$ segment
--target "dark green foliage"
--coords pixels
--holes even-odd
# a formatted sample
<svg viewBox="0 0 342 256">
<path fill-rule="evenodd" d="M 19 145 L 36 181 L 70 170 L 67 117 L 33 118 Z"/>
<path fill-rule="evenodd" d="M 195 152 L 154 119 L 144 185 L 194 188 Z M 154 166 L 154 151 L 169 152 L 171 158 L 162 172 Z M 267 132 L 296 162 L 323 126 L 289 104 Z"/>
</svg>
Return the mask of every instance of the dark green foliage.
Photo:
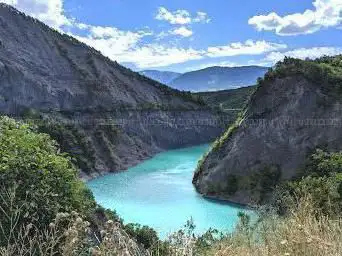
<svg viewBox="0 0 342 256">
<path fill-rule="evenodd" d="M 124 230 L 132 237 L 133 237 L 141 244 L 143 244 L 146 249 L 151 249 L 154 245 L 158 243 L 159 239 L 155 230 L 147 226 L 143 226 L 139 224 L 133 224 L 131 223 L 124 226 Z"/>
<path fill-rule="evenodd" d="M 327 214 L 335 214 L 340 212 L 341 208 L 341 196 L 338 191 L 339 186 L 341 186 L 342 180 L 342 175 L 334 175 L 329 177 L 325 176 L 321 177 L 315 177 L 309 176 L 305 177 L 300 180 L 290 182 L 284 185 L 282 189 L 286 191 L 286 195 L 281 199 L 286 202 L 287 197 L 294 197 L 299 198 L 309 194 L 312 198 L 315 209 L 319 210 L 318 209 Z"/>
<path fill-rule="evenodd" d="M 97 215 L 102 215 L 105 219 L 106 220 L 112 220 L 117 223 L 123 224 L 123 219 L 119 216 L 115 210 L 107 209 L 106 209 L 101 206 L 96 206 L 98 207 L 94 210 L 94 214 Z"/>
<path fill-rule="evenodd" d="M 237 89 L 211 92 L 200 92 L 194 94 L 201 97 L 210 107 L 214 108 L 218 108 L 223 111 L 234 114 L 236 116 L 231 120 L 235 120 L 237 115 L 239 111 L 244 108 L 250 97 L 255 90 L 255 86 L 251 86 L 249 87 L 245 87 Z M 233 111 L 232 109 L 237 109 L 237 111 Z"/>
<path fill-rule="evenodd" d="M 60 144 L 62 151 L 67 152 L 72 155 L 76 162 L 77 166 L 87 173 L 94 169 L 95 159 L 95 151 L 91 141 L 88 134 L 79 126 L 71 124 L 65 124 L 62 122 L 59 123 L 55 121 L 51 122 L 47 120 L 41 120 L 38 124 L 38 131 L 49 134 L 50 136 Z"/>
<path fill-rule="evenodd" d="M 269 70 L 265 75 L 264 80 L 258 80 L 258 83 L 261 84 L 268 81 L 272 81 L 278 78 L 285 78 L 298 75 L 302 75 L 303 76 L 310 81 L 321 86 L 323 90 L 328 91 L 337 92 L 342 92 L 342 55 L 332 57 L 324 57 L 314 60 L 303 60 L 291 58 L 285 58 L 284 61 L 277 63 L 274 68 Z"/>
<path fill-rule="evenodd" d="M 74 210 L 84 215 L 88 215 L 95 205 L 92 193 L 86 188 L 85 184 L 78 179 L 76 170 L 69 157 L 59 152 L 57 144 L 46 134 L 39 134 L 32 128 L 28 125 L 3 116 L 0 120 L 0 183 L 3 191 L 8 191 L 15 187 L 16 199 L 15 204 L 20 207 L 23 214 L 19 221 L 21 223 L 31 223 L 39 227 L 43 227 L 49 224 L 58 212 L 69 212 Z M 0 216 L 0 222 L 5 221 L 4 216 Z M 6 209 L 6 204 L 0 207 Z"/>
<path fill-rule="evenodd" d="M 305 195 L 310 194 L 317 209 L 319 209 L 328 214 L 335 214 L 341 211 L 342 201 L 342 152 L 333 152 L 329 153 L 319 149 L 310 156 L 305 168 L 300 177 L 298 177 L 294 180 L 281 185 L 278 189 L 277 202 L 276 201 L 277 206 L 282 212 L 286 211 L 286 206 L 289 205 L 288 201 L 293 198 L 299 198 Z"/>
<path fill-rule="evenodd" d="M 320 149 L 317 149 L 310 157 L 308 163 L 307 163 L 304 171 L 304 175 L 318 176 L 319 177 L 328 176 L 335 173 L 342 173 L 342 152 L 333 152 L 329 153 L 324 151 Z"/>
</svg>

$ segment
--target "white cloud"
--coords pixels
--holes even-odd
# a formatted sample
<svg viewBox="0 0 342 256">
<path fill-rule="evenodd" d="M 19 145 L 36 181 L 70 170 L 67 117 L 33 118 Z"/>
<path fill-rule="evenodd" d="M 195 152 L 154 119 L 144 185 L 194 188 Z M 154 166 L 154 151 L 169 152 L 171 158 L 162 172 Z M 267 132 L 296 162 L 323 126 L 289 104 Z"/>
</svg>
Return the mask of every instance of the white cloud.
<svg viewBox="0 0 342 256">
<path fill-rule="evenodd" d="M 125 31 L 115 27 L 107 26 L 98 26 L 77 22 L 73 19 L 64 15 L 63 0 L 0 0 L 0 2 L 5 2 L 14 6 L 27 14 L 35 17 L 49 25 L 62 31 L 82 30 L 82 36 L 79 34 L 69 34 L 100 51 L 106 56 L 113 60 L 123 63 L 132 63 L 138 68 L 164 67 L 169 65 L 207 58 L 242 55 L 258 55 L 273 52 L 267 56 L 269 61 L 273 59 L 279 58 L 279 51 L 286 48 L 286 45 L 263 41 L 256 41 L 248 40 L 245 42 L 238 42 L 223 46 L 214 46 L 207 49 L 199 49 L 187 48 L 171 45 L 151 43 L 147 43 L 144 39 L 149 36 L 154 36 L 154 40 L 165 35 L 155 35 L 150 31 L 143 30 L 139 31 Z M 168 20 L 177 23 L 175 24 L 198 22 L 209 22 L 209 19 L 205 13 L 198 12 L 194 18 L 186 10 L 179 10 L 172 14 Z M 177 35 L 187 37 L 191 36 L 193 32 L 186 26 L 177 26 L 179 27 L 169 31 L 168 34 L 173 33 Z M 209 65 L 232 66 L 236 64 L 226 61 Z"/>
<path fill-rule="evenodd" d="M 7 4 L 12 5 L 13 5 L 17 4 L 17 0 L 3 0 L 1 1 L 0 2 Z"/>
<path fill-rule="evenodd" d="M 274 64 L 279 61 L 283 60 L 285 56 L 290 57 L 302 59 L 304 59 L 308 58 L 313 59 L 321 57 L 326 55 L 328 56 L 332 56 L 340 54 L 342 54 L 342 48 L 334 47 L 314 47 L 312 48 L 300 48 L 285 52 L 272 52 L 265 57 L 264 61 Z"/>
<path fill-rule="evenodd" d="M 171 24 L 184 25 L 194 23 L 206 23 L 210 22 L 210 20 L 207 14 L 203 12 L 197 12 L 197 16 L 193 17 L 187 10 L 177 10 L 173 12 L 172 12 L 168 10 L 164 7 L 159 7 L 158 12 L 155 18 L 158 20 L 165 21 L 169 22 Z"/>
<path fill-rule="evenodd" d="M 193 35 L 193 31 L 187 28 L 187 27 L 181 26 L 183 27 L 180 27 L 171 31 L 170 33 L 174 35 L 179 35 L 183 37 L 189 37 Z"/>
<path fill-rule="evenodd" d="M 280 16 L 274 12 L 264 15 L 255 16 L 249 19 L 248 23 L 256 27 L 259 31 L 264 30 L 271 31 L 275 31 L 279 35 L 286 36 L 304 34 L 308 34 L 313 33 L 323 28 L 329 27 L 333 27 L 341 25 L 342 21 L 342 0 L 314 0 L 313 4 L 314 8 L 313 10 L 306 10 L 302 13 L 296 13 L 284 16 Z"/>
<path fill-rule="evenodd" d="M 11 5 L 21 11 L 31 16 L 40 20 L 50 26 L 54 28 L 59 29 L 64 25 L 71 25 L 72 20 L 67 18 L 64 14 L 63 7 L 63 0 L 0 0 L 0 2 L 6 3 Z"/>
<path fill-rule="evenodd" d="M 156 44 L 148 44 L 142 45 L 140 44 L 143 37 L 150 36 L 152 32 L 140 31 L 136 32 L 124 31 L 111 27 L 104 27 L 87 25 L 85 29 L 86 29 L 89 35 L 81 37 L 83 36 L 72 35 L 77 39 L 89 45 L 102 52 L 106 56 L 113 60 L 123 63 L 133 63 L 138 68 L 144 68 L 168 66 L 169 65 L 202 58 L 204 53 L 200 51 L 191 48 L 187 49 L 174 47 L 168 47 Z"/>
<path fill-rule="evenodd" d="M 279 44 L 265 41 L 258 41 L 248 40 L 243 43 L 239 42 L 233 43 L 230 44 L 225 46 L 220 46 L 210 47 L 209 46 L 207 55 L 210 57 L 224 57 L 240 55 L 257 55 L 267 53 L 269 52 L 287 48 L 287 45 L 283 44 Z"/>
<path fill-rule="evenodd" d="M 73 34 L 70 35 L 74 37 L 88 45 L 91 46 L 100 51 L 105 55 L 113 60 L 117 60 L 116 57 L 129 50 L 136 46 L 141 39 L 146 36 L 150 35 L 150 32 L 139 31 L 141 32 L 122 31 L 114 27 L 109 27 L 93 26 L 87 25 L 85 29 L 87 30 L 88 34 L 87 36 L 80 36 Z"/>
<path fill-rule="evenodd" d="M 137 67 L 142 69 L 146 68 L 155 67 L 161 67 L 168 66 L 174 64 L 181 63 L 192 60 L 198 60 L 203 58 L 204 52 L 190 48 L 184 49 L 186 48 L 168 47 L 161 45 L 151 44 L 140 47 L 135 48 L 128 52 L 124 53 L 120 56 L 121 62 L 134 63 Z"/>
<path fill-rule="evenodd" d="M 197 17 L 194 18 L 194 22 L 207 23 L 208 23 L 212 20 L 208 17 L 207 13 L 203 12 L 197 12 Z"/>
<path fill-rule="evenodd" d="M 186 68 L 186 71 L 191 71 L 203 69 L 210 67 L 218 66 L 221 67 L 231 67 L 242 66 L 239 64 L 234 62 L 228 61 L 220 61 L 218 62 L 210 62 L 194 66 L 189 66 L 191 67 Z"/>
</svg>

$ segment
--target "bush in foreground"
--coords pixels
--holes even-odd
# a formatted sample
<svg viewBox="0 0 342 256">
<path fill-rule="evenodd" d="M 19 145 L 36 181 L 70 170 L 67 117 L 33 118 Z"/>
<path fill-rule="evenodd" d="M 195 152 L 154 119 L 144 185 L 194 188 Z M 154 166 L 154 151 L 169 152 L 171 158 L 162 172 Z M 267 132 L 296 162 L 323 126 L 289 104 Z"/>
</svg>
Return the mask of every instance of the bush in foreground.
<svg viewBox="0 0 342 256">
<path fill-rule="evenodd" d="M 13 203 L 17 205 L 24 214 L 18 221 L 24 223 L 30 223 L 39 227 L 43 227 L 49 224 L 58 212 L 69 212 L 74 210 L 82 214 L 87 214 L 91 209 L 95 207 L 95 202 L 90 191 L 86 188 L 85 184 L 78 179 L 76 169 L 66 155 L 60 153 L 55 142 L 46 134 L 38 134 L 28 125 L 14 120 L 7 117 L 0 117 L 0 184 L 2 189 L 8 191 L 15 187 L 16 198 Z M 2 224 L 6 223 L 6 216 L 0 214 L 0 220 Z M 6 208 L 6 205 L 0 204 L 1 208 Z"/>
<path fill-rule="evenodd" d="M 286 216 L 281 217 L 270 213 L 263 217 L 260 221 L 255 223 L 242 220 L 234 233 L 217 243 L 203 255 L 214 256 L 248 256 L 283 255 L 288 256 L 292 255 L 309 256 L 332 256 L 339 255 L 342 251 L 342 218 L 339 216 L 329 217 L 315 208 L 311 196 L 308 195 L 299 199 L 293 206 L 291 212 Z"/>
</svg>

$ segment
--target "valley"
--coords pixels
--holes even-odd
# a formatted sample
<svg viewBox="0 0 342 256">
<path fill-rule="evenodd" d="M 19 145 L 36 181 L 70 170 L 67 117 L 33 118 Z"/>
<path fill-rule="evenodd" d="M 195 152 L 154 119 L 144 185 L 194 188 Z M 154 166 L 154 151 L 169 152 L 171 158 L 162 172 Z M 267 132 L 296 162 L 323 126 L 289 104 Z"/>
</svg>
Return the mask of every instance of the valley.
<svg viewBox="0 0 342 256">
<path fill-rule="evenodd" d="M 198 2 L 172 4 L 197 7 L 193 10 L 171 9 L 164 3 L 137 2 L 123 1 L 98 4 L 66 0 L 0 0 L 0 256 L 264 256 L 268 255 L 333 256 L 342 254 L 342 98 L 342 47 L 332 47 L 328 38 L 335 38 L 342 20 L 342 5 L 337 1 L 316 1 L 303 13 L 279 15 L 272 9 L 285 7 L 262 2 L 258 8 L 271 8 L 272 14 L 249 17 L 257 8 L 250 3 L 243 8 L 233 2 L 212 6 L 208 1 L 199 8 Z M 310 47 L 320 42 L 328 42 L 324 46 Z M 322 27 L 326 36 L 319 37 Z M 245 28 L 252 25 L 255 31 Z M 290 39 L 299 35 L 298 40 Z"/>
</svg>

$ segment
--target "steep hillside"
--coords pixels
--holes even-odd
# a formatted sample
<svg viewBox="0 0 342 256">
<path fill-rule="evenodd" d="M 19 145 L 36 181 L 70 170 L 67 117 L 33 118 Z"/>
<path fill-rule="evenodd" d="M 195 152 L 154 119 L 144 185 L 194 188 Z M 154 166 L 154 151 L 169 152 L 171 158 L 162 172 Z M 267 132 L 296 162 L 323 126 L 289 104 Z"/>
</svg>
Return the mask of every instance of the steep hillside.
<svg viewBox="0 0 342 256">
<path fill-rule="evenodd" d="M 168 85 L 172 81 L 182 75 L 181 73 L 171 72 L 167 71 L 149 70 L 146 70 L 139 72 L 141 74 L 152 79 L 164 84 Z"/>
<path fill-rule="evenodd" d="M 257 78 L 259 77 L 263 77 L 266 72 L 269 69 L 265 67 L 251 66 L 247 66 L 243 67 L 211 67 L 204 69 L 196 71 L 186 73 L 177 78 L 172 81 L 169 85 L 173 87 L 181 90 L 192 91 L 202 91 L 217 90 L 232 89 L 240 87 L 252 85 L 256 84 Z"/>
<path fill-rule="evenodd" d="M 301 175 L 301 170 L 304 166 L 306 157 L 317 148 L 323 148 L 329 151 L 342 150 L 341 114 L 342 72 L 342 56 L 336 57 L 326 57 L 313 61 L 303 61 L 295 59 L 285 59 L 283 63 L 278 63 L 274 69 L 266 74 L 264 80 L 259 80 L 259 84 L 249 103 L 235 124 L 229 128 L 223 136 L 215 142 L 211 151 L 200 163 L 194 177 L 193 182 L 197 190 L 204 195 L 223 198 L 239 203 L 250 204 L 264 202 L 268 200 L 273 187 L 282 182 Z"/>
<path fill-rule="evenodd" d="M 223 131 L 218 122 L 208 122 L 218 120 L 219 116 L 213 113 L 192 95 L 175 90 L 123 67 L 103 56 L 98 52 L 73 38 L 62 34 L 4 4 L 0 4 L 0 113 L 36 121 L 40 130 L 48 133 L 61 144 L 62 150 L 71 154 L 82 170 L 83 177 L 95 176 L 104 172 L 121 170 L 133 165 L 163 150 L 208 142 L 212 140 Z M 206 126 L 202 121 L 208 121 Z"/>
<path fill-rule="evenodd" d="M 247 86 L 249 87 L 244 87 L 236 89 L 216 91 L 205 92 L 193 93 L 196 95 L 200 96 L 203 101 L 207 104 L 212 107 L 218 107 L 224 111 L 238 110 L 244 108 L 248 101 L 250 97 L 256 88 L 255 86 Z"/>
</svg>

